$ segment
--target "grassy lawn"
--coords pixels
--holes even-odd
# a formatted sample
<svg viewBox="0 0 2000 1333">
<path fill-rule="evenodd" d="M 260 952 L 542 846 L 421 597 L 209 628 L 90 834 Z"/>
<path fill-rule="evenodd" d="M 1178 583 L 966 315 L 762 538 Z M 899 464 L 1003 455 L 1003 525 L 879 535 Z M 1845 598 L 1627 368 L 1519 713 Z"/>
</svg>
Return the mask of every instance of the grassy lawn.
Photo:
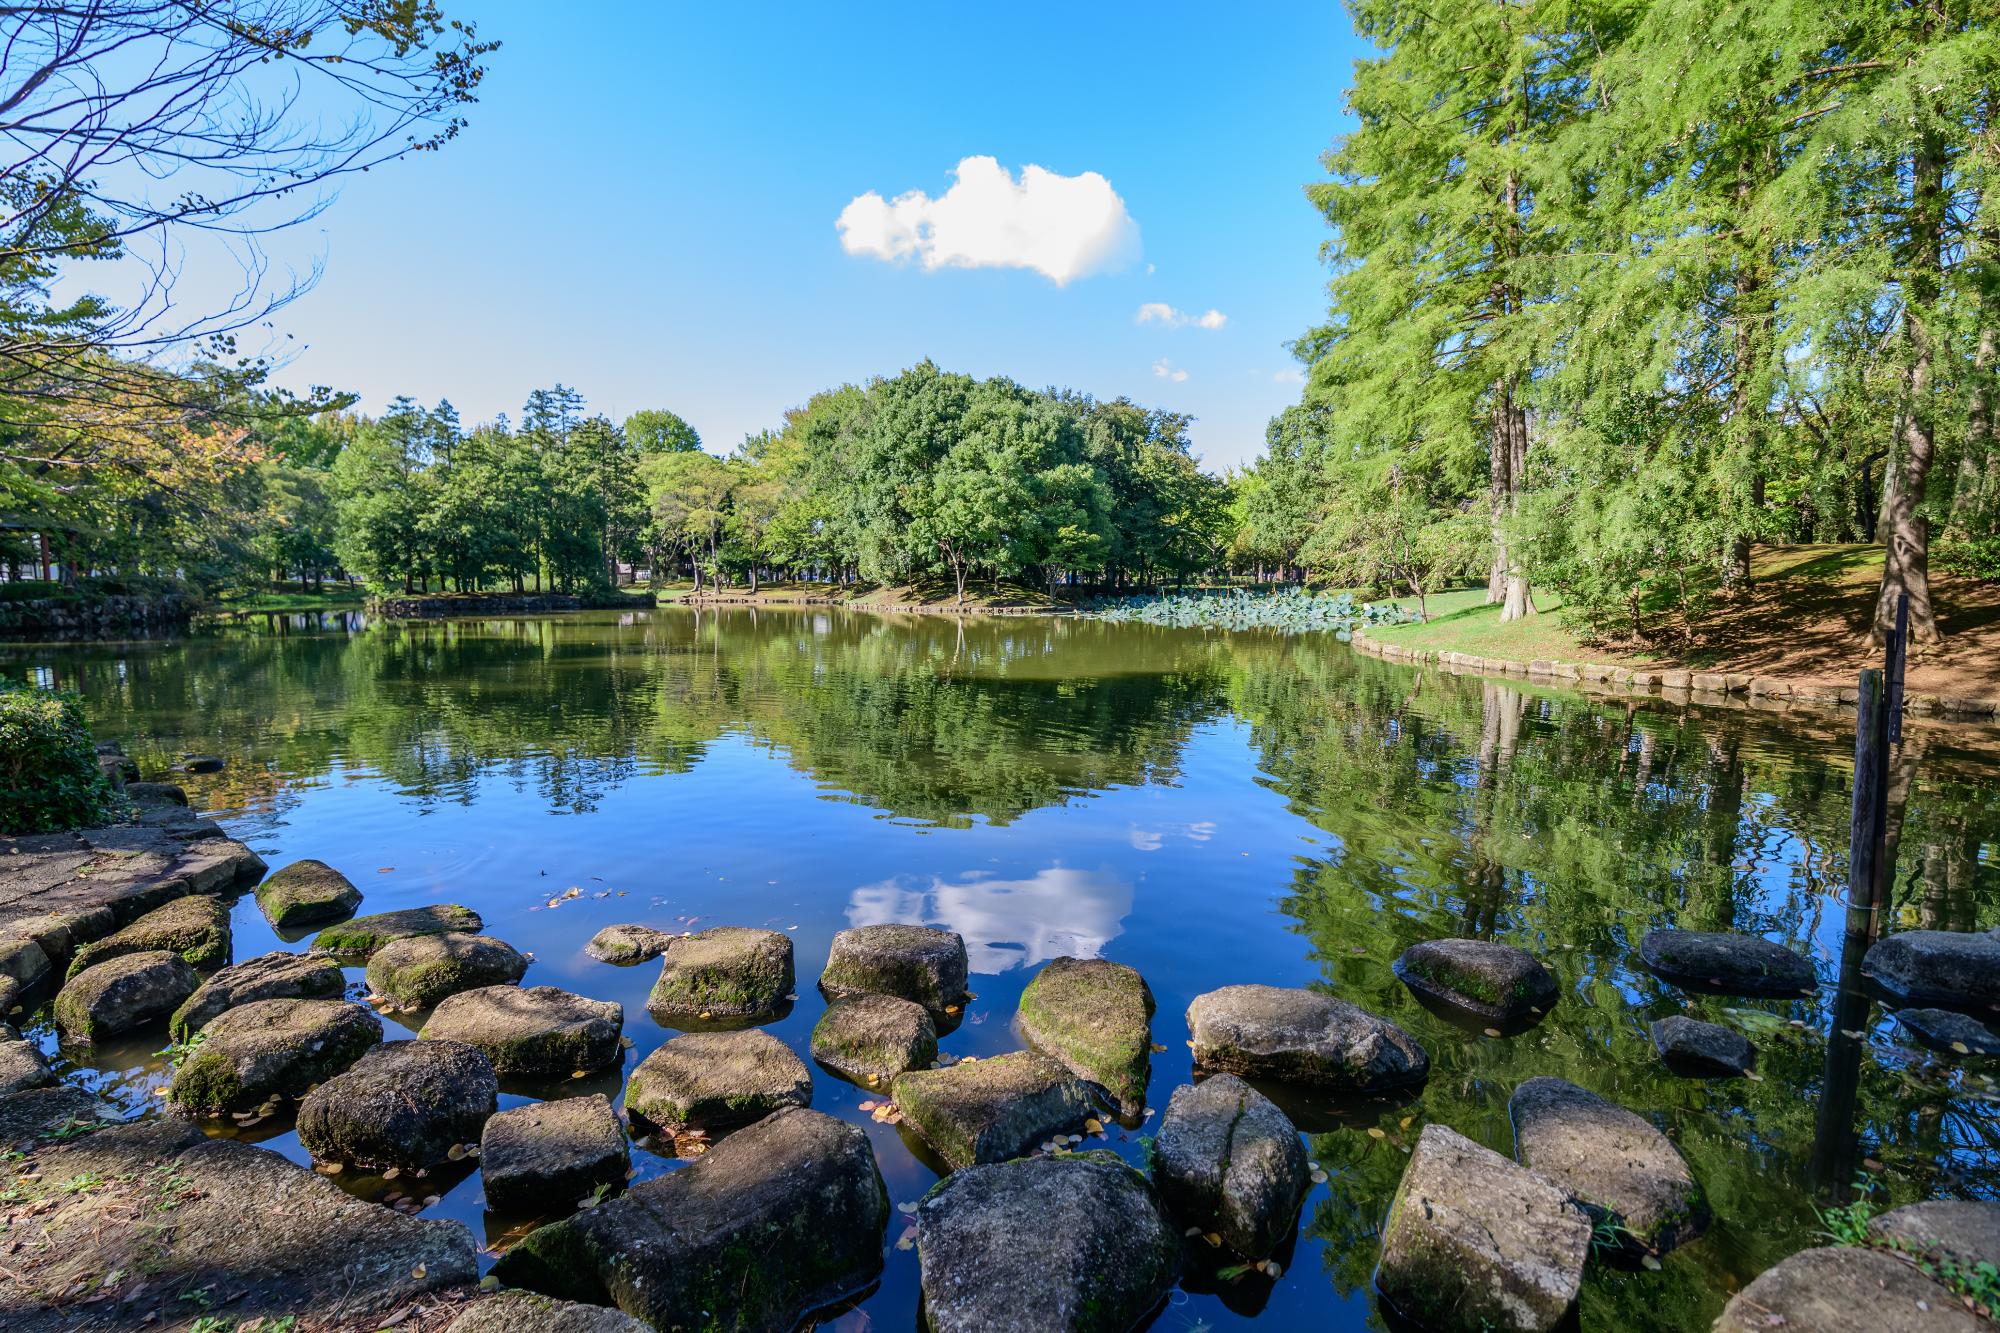
<svg viewBox="0 0 2000 1333">
<path fill-rule="evenodd" d="M 328 610 L 357 609 L 365 603 L 367 593 L 358 586 L 330 586 L 317 593 L 307 590 L 270 588 L 225 597 L 219 601 L 218 609 L 227 614 L 277 614 Z"/>
<path fill-rule="evenodd" d="M 1430 620 L 1421 624 L 1369 627 L 1366 632 L 1370 639 L 1399 646 L 1441 651 L 1455 651 L 1510 660 L 1546 660 L 1579 663 L 1604 660 L 1603 651 L 1589 648 L 1553 613 L 1562 605 L 1559 596 L 1541 591 L 1534 596 L 1540 614 L 1508 623 L 1500 622 L 1501 606 L 1487 603 L 1484 586 L 1437 593 L 1428 599 Z M 1415 610 L 1415 599 L 1404 598 L 1397 604 Z"/>
</svg>

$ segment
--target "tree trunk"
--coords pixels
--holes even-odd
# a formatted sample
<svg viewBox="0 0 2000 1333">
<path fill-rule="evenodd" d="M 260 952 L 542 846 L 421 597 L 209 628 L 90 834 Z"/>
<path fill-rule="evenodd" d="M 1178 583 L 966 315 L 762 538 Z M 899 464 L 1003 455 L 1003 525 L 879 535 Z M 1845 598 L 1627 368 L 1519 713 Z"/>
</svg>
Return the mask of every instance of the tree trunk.
<svg viewBox="0 0 2000 1333">
<path fill-rule="evenodd" d="M 1515 399 L 1512 377 L 1496 382 L 1490 452 L 1501 459 L 1490 466 L 1497 472 L 1504 464 L 1505 492 L 1494 499 L 1493 530 L 1496 569 L 1501 578 L 1502 623 L 1537 614 L 1527 576 L 1507 547 L 1502 521 L 1516 509 L 1525 471 L 1528 436 L 1526 413 Z M 1494 598 L 1489 578 L 1489 602 Z"/>
<path fill-rule="evenodd" d="M 1943 154 L 1935 133 L 1925 131 L 1912 155 L 1911 230 L 1912 251 L 1905 295 L 1911 355 L 1905 381 L 1906 399 L 1902 459 L 1892 470 L 1897 480 L 1884 512 L 1886 554 L 1870 640 L 1879 646 L 1895 629 L 1899 596 L 1909 596 L 1909 632 L 1913 642 L 1936 642 L 1940 637 L 1928 583 L 1928 523 L 1922 509 L 1936 444 L 1932 380 L 1934 348 L 1929 322 L 1938 298 L 1942 268 Z"/>
</svg>

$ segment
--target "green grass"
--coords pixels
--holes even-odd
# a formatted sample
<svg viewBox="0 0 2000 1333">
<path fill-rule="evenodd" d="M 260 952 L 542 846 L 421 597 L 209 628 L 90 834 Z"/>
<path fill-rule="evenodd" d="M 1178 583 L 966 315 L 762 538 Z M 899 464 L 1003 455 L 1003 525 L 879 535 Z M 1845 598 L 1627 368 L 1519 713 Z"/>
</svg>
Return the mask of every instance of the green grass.
<svg viewBox="0 0 2000 1333">
<path fill-rule="evenodd" d="M 221 598 L 218 609 L 227 614 L 274 614 L 359 608 L 365 603 L 367 593 L 357 585 L 330 585 L 322 591 L 315 592 L 292 589 L 263 589 Z"/>
<path fill-rule="evenodd" d="M 1429 621 L 1417 624 L 1368 627 L 1365 635 L 1372 641 L 1431 651 L 1452 651 L 1499 659 L 1523 661 L 1542 660 L 1582 664 L 1603 659 L 1603 650 L 1587 648 L 1554 612 L 1562 606 L 1560 597 L 1545 591 L 1535 593 L 1539 614 L 1508 623 L 1500 621 L 1501 606 L 1487 603 L 1483 586 L 1445 591 L 1428 598 Z M 1414 609 L 1416 599 L 1402 598 L 1398 604 Z"/>
</svg>

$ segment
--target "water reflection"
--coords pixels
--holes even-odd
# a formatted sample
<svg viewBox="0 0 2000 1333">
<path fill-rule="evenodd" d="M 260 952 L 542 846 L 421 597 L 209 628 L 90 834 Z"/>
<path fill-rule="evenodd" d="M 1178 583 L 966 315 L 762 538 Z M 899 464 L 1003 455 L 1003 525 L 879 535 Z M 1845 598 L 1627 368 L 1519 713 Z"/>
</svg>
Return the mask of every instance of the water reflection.
<svg viewBox="0 0 2000 1333">
<path fill-rule="evenodd" d="M 1113 875 L 1055 866 L 1024 879 L 1000 880 L 972 872 L 952 882 L 935 876 L 924 882 L 894 880 L 855 889 L 846 912 L 850 925 L 946 923 L 964 937 L 972 972 L 989 975 L 1037 965 L 1054 957 L 1097 958 L 1119 933 L 1134 904 L 1131 886 Z"/>
</svg>

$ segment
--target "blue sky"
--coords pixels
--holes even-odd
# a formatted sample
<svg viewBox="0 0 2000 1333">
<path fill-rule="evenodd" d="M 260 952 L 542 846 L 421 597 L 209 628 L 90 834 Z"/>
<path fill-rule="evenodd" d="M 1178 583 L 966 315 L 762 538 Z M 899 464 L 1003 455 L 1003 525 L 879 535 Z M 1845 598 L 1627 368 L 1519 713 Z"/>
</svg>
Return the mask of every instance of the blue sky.
<svg viewBox="0 0 2000 1333">
<path fill-rule="evenodd" d="M 356 390 L 370 412 L 398 393 L 452 400 L 469 422 L 516 411 L 530 388 L 562 380 L 615 418 L 654 405 L 680 411 L 720 453 L 823 387 L 892 372 L 927 356 L 950 369 L 1132 398 L 1194 414 L 1197 452 L 1218 470 L 1257 453 L 1265 421 L 1300 392 L 1285 345 L 1324 314 L 1324 225 L 1302 195 L 1327 144 L 1346 126 L 1340 98 L 1361 45 L 1337 5 L 1185 5 L 659 6 L 446 1 L 502 43 L 462 140 L 351 182 L 324 215 L 265 247 L 281 268 L 325 263 L 319 287 L 283 311 L 277 326 L 305 345 L 280 378 Z M 911 190 L 944 197 L 963 158 L 993 157 L 1017 190 L 1030 163 L 1062 177 L 1102 176 L 1024 200 L 1023 227 L 1088 231 L 1115 192 L 1137 233 L 1107 234 L 1081 266 L 1042 260 L 1064 283 L 1030 267 L 926 267 L 920 254 L 887 261 L 864 251 L 896 248 L 880 230 L 888 202 Z M 1066 239 L 993 232 L 987 195 L 930 215 L 934 238 L 969 262 L 1003 263 L 1063 250 Z M 885 201 L 867 238 L 835 227 L 849 203 L 873 190 Z M 1225 317 L 1221 328 L 1136 318 L 1146 304 Z"/>
</svg>

